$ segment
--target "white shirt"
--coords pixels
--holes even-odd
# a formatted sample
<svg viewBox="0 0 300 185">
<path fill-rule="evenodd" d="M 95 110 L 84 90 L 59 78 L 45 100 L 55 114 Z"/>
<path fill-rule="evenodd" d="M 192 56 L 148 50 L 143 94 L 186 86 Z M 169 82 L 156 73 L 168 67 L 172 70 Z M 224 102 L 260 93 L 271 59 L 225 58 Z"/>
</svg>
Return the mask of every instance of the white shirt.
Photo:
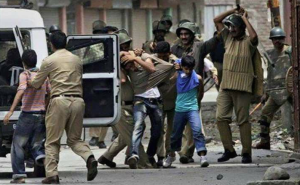
<svg viewBox="0 0 300 185">
<path fill-rule="evenodd" d="M 214 67 L 214 65 L 209 59 L 205 58 L 204 61 L 204 72 L 208 72 L 212 70 Z"/>
<path fill-rule="evenodd" d="M 148 90 L 143 93 L 135 95 L 136 96 L 137 96 L 145 98 L 158 98 L 160 97 L 160 93 L 157 87 L 153 87 L 155 88 L 152 88 Z"/>
</svg>

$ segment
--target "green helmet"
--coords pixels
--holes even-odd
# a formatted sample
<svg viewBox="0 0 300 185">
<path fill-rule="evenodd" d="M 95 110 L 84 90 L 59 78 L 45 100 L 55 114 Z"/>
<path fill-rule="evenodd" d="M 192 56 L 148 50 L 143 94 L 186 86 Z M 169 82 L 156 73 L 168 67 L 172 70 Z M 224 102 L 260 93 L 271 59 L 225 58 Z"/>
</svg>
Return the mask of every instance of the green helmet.
<svg viewBox="0 0 300 185">
<path fill-rule="evenodd" d="M 129 37 L 129 35 L 123 32 L 120 32 L 117 34 L 119 38 L 119 43 L 120 45 L 125 43 L 130 42 L 133 40 L 131 39 L 133 38 Z"/>
<path fill-rule="evenodd" d="M 229 16 L 224 22 L 224 24 L 228 26 L 231 25 L 236 26 L 234 27 L 239 27 L 243 29 L 247 28 L 246 27 L 246 26 L 241 16 L 236 14 L 233 14 Z"/>
<path fill-rule="evenodd" d="M 168 22 L 172 27 L 172 16 L 170 15 L 163 15 L 161 18 L 161 22 Z"/>
<path fill-rule="evenodd" d="M 194 35 L 198 33 L 199 35 L 200 31 L 200 30 L 197 24 L 192 22 L 184 22 L 186 23 L 182 23 L 181 26 L 180 24 L 176 31 L 176 33 L 179 38 L 180 34 L 180 31 L 183 29 L 185 29 L 189 31 Z"/>
<path fill-rule="evenodd" d="M 286 35 L 283 29 L 279 27 L 275 27 L 270 31 L 270 35 L 269 39 L 281 37 L 286 37 Z"/>
<path fill-rule="evenodd" d="M 191 21 L 187 19 L 183 19 L 179 21 L 178 26 L 179 27 L 184 23 L 188 22 L 192 22 Z"/>
<path fill-rule="evenodd" d="M 157 20 L 153 22 L 152 25 L 152 31 L 154 35 L 156 31 L 165 31 L 166 33 L 166 28 L 164 24 L 163 25 L 161 21 L 157 21 Z"/>
<path fill-rule="evenodd" d="M 98 21 L 94 21 L 93 24 L 93 34 L 100 33 L 105 33 L 105 29 L 106 23 L 102 22 L 104 21 L 99 20 Z"/>
</svg>

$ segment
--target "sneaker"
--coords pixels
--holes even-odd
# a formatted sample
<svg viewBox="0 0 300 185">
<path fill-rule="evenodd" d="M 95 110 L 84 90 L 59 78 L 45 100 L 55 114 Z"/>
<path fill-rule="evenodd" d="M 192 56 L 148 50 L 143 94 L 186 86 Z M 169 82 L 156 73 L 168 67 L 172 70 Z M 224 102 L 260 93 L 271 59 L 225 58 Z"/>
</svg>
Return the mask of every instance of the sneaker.
<svg viewBox="0 0 300 185">
<path fill-rule="evenodd" d="M 107 147 L 103 141 L 101 143 L 100 141 L 98 145 L 99 149 L 105 149 Z"/>
<path fill-rule="evenodd" d="M 98 138 L 96 137 L 92 137 L 90 141 L 89 140 L 89 145 L 92 146 L 97 146 L 98 142 Z"/>
<path fill-rule="evenodd" d="M 242 155 L 242 161 L 241 162 L 245 164 L 253 163 L 252 162 L 252 158 L 248 153 L 247 155 L 246 153 Z"/>
<path fill-rule="evenodd" d="M 127 162 L 131 170 L 132 169 L 137 169 L 139 156 L 137 155 L 132 155 L 132 156 L 128 158 Z"/>
<path fill-rule="evenodd" d="M 179 160 L 182 164 L 186 164 L 189 163 L 189 158 L 187 156 L 183 155 L 181 156 L 180 156 Z"/>
<path fill-rule="evenodd" d="M 209 165 L 209 164 L 207 160 L 206 156 L 200 156 L 200 159 L 201 167 L 208 167 Z"/>
<path fill-rule="evenodd" d="M 229 159 L 237 157 L 237 155 L 235 151 L 233 152 L 228 151 L 230 150 L 225 150 L 225 151 L 221 157 L 219 159 L 218 157 L 218 162 L 224 162 L 229 160 Z"/>
<path fill-rule="evenodd" d="M 12 184 L 21 184 L 25 183 L 25 178 L 16 178 L 18 179 L 14 179 L 9 182 Z"/>
<path fill-rule="evenodd" d="M 174 157 L 171 157 L 169 154 L 168 156 L 163 163 L 163 167 L 166 168 L 172 167 L 171 166 L 172 164 L 176 159 L 175 155 Z"/>
</svg>

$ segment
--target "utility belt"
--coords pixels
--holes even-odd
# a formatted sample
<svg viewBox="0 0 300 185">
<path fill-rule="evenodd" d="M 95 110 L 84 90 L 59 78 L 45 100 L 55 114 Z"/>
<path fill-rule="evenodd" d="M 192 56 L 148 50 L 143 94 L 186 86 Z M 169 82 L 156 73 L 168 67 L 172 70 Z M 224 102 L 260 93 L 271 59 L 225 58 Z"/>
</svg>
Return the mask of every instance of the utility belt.
<svg viewBox="0 0 300 185">
<path fill-rule="evenodd" d="M 80 95 L 64 94 L 66 95 L 63 94 L 61 95 L 54 95 L 50 98 L 52 99 L 60 97 L 65 97 L 78 98 L 82 98 L 82 96 Z"/>
<path fill-rule="evenodd" d="M 121 101 L 121 104 L 122 106 L 133 105 L 133 101 Z"/>
</svg>

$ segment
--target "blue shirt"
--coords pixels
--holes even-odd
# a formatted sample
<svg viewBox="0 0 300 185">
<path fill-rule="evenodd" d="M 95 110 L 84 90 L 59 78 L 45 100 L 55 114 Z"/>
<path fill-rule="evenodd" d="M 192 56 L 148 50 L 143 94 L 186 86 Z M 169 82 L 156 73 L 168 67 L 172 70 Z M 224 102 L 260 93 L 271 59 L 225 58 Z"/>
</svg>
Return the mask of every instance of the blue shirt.
<svg viewBox="0 0 300 185">
<path fill-rule="evenodd" d="M 199 110 L 197 98 L 198 92 L 198 87 L 196 87 L 188 91 L 183 93 L 179 93 L 177 94 L 176 103 L 175 111 L 178 112 L 182 112 L 197 111 Z"/>
</svg>

